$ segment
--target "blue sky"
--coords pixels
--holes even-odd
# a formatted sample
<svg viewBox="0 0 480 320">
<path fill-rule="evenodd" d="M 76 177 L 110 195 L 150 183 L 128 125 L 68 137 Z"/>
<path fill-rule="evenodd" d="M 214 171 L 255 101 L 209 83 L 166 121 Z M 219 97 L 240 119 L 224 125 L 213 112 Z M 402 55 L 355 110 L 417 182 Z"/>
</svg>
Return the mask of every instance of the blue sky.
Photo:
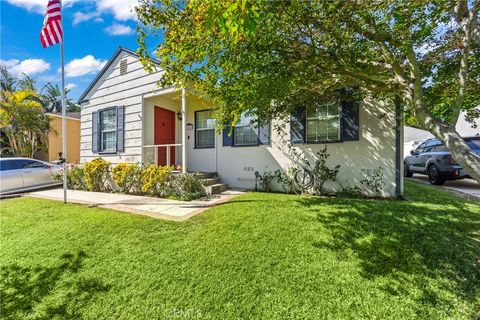
<svg viewBox="0 0 480 320">
<path fill-rule="evenodd" d="M 137 0 L 64 0 L 63 24 L 65 39 L 66 84 L 71 90 L 69 97 L 76 100 L 107 61 L 114 53 L 119 46 L 125 47 L 133 50 L 137 48 L 135 29 L 136 24 L 135 15 L 131 8 L 136 4 Z M 43 49 L 40 43 L 39 36 L 43 21 L 43 14 L 48 0 L 1 0 L 1 22 L 0 63 L 5 65 L 14 74 L 26 73 L 37 80 L 39 88 L 49 81 L 60 84 L 60 49 L 59 45 Z"/>
</svg>

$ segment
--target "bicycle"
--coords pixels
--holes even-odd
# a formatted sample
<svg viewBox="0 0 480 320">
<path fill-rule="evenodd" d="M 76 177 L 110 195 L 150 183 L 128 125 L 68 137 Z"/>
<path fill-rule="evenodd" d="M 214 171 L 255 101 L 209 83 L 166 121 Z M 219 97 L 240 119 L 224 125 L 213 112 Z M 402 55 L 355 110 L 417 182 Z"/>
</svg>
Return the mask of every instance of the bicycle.
<svg viewBox="0 0 480 320">
<path fill-rule="evenodd" d="M 310 169 L 305 166 L 303 166 L 294 171 L 293 176 L 293 190 L 297 195 L 303 194 L 306 190 L 310 189 L 315 186 L 315 177 L 313 173 Z"/>
</svg>

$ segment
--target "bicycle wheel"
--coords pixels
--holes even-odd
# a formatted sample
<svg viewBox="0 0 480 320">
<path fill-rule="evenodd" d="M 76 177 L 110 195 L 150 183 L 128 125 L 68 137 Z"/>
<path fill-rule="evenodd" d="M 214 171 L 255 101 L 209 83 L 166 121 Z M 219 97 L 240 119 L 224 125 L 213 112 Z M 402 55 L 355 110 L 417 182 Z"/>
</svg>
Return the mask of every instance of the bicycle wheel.
<svg viewBox="0 0 480 320">
<path fill-rule="evenodd" d="M 314 178 L 313 173 L 306 169 L 298 169 L 294 174 L 294 183 L 297 187 L 303 191 L 312 187 L 314 183 Z"/>
</svg>

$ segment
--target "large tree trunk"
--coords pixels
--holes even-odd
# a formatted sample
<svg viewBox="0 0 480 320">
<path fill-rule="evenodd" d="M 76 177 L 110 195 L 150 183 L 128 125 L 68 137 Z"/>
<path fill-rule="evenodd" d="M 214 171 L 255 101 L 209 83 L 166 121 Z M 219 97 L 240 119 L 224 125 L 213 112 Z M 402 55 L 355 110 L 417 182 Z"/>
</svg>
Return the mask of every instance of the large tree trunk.
<svg viewBox="0 0 480 320">
<path fill-rule="evenodd" d="M 443 142 L 450 152 L 453 159 L 462 166 L 463 169 L 475 180 L 480 183 L 480 156 L 476 155 L 468 146 L 463 139 L 458 133 L 453 126 L 447 125 L 442 123 L 428 114 L 422 114 L 425 118 L 424 124 L 426 129 L 442 142 Z"/>
</svg>

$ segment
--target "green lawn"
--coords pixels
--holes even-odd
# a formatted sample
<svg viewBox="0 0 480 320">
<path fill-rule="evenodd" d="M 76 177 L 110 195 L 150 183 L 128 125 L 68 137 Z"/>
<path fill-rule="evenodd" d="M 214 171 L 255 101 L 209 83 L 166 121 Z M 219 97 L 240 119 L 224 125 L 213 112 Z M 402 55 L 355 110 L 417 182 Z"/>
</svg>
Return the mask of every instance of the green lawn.
<svg viewBox="0 0 480 320">
<path fill-rule="evenodd" d="M 0 253 L 2 313 L 5 318 L 40 319 L 64 318 L 155 319 L 181 318 L 220 319 L 247 318 L 372 319 L 478 319 L 480 312 L 480 205 L 420 184 L 408 183 L 406 187 L 408 201 L 384 200 L 327 199 L 276 194 L 250 193 L 218 206 L 186 222 L 169 222 L 102 209 L 27 198 L 1 201 L 1 249 Z"/>
</svg>

